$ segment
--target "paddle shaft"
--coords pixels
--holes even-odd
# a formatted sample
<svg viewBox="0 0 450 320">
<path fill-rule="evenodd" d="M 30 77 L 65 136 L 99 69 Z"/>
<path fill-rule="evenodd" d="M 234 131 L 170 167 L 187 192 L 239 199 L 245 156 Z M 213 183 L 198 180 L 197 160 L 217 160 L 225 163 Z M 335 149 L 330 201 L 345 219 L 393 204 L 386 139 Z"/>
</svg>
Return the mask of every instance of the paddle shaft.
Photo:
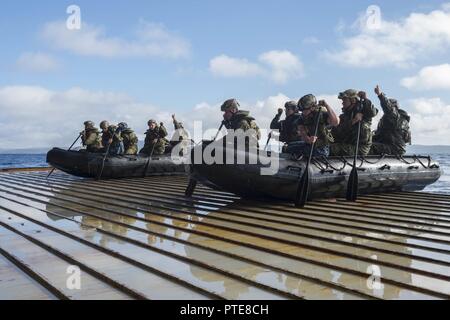
<svg viewBox="0 0 450 320">
<path fill-rule="evenodd" d="M 160 139 L 159 137 L 156 142 L 156 143 L 153 144 L 152 150 L 147 160 L 147 162 L 144 170 L 143 177 L 145 177 L 150 163 L 150 161 L 154 153 L 155 148 L 158 143 L 159 143 Z"/>
<path fill-rule="evenodd" d="M 213 141 L 217 141 L 216 140 L 220 133 L 224 125 L 224 123 L 222 123 L 218 130 L 217 134 L 215 135 L 217 136 L 215 136 Z"/>
<path fill-rule="evenodd" d="M 264 151 L 266 151 L 272 136 L 272 132 L 270 132 L 268 136 L 268 138 L 265 146 Z"/>
<path fill-rule="evenodd" d="M 306 203 L 308 197 L 309 189 L 309 169 L 312 158 L 314 153 L 314 149 L 316 142 L 314 141 L 311 146 L 310 153 L 306 164 L 304 172 L 299 182 L 297 190 L 297 194 L 295 203 L 296 207 L 304 207 Z M 322 112 L 319 110 L 317 115 L 315 127 L 314 136 L 317 137 L 319 124 L 320 122 Z"/>
<path fill-rule="evenodd" d="M 347 192 L 346 199 L 349 201 L 356 201 L 357 199 L 358 185 L 359 183 L 357 165 L 357 159 L 359 152 L 360 136 L 361 132 L 362 120 L 358 122 L 357 139 L 356 138 L 355 152 L 353 162 L 353 167 L 350 174 L 347 188 Z M 361 110 L 363 105 L 364 100 L 361 100 Z"/>
<path fill-rule="evenodd" d="M 79 135 L 76 139 L 68 149 L 67 151 L 70 151 L 73 147 L 78 141 L 82 135 L 83 134 L 79 134 Z M 51 176 L 56 169 L 57 168 L 53 168 L 49 174 L 48 173 L 47 179 Z"/>
<path fill-rule="evenodd" d="M 97 175 L 97 180 L 100 180 L 104 169 L 104 165 L 107 158 L 108 157 L 110 148 L 113 143 L 113 141 L 107 145 L 109 146 L 107 147 L 106 152 L 102 160 L 102 164 L 101 169 L 98 176 Z M 117 132 L 116 130 L 112 136 L 112 138 L 110 139 L 114 140 L 114 136 Z"/>
</svg>

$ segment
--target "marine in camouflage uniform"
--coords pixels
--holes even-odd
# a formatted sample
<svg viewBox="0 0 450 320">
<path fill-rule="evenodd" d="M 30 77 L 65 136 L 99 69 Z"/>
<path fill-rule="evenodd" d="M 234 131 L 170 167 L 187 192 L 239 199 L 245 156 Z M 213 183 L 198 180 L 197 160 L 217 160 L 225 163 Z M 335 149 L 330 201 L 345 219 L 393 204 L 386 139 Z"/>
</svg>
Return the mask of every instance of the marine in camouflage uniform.
<svg viewBox="0 0 450 320">
<path fill-rule="evenodd" d="M 173 123 L 175 131 L 169 144 L 169 149 L 172 151 L 176 146 L 180 145 L 180 149 L 179 156 L 181 156 L 186 153 L 187 153 L 187 149 L 189 145 L 189 140 L 190 140 L 188 132 L 184 129 L 184 127 L 182 123 L 176 120 L 176 118 L 175 113 L 173 116 L 172 114 Z"/>
<path fill-rule="evenodd" d="M 161 155 L 165 153 L 165 149 L 168 143 L 166 138 L 168 134 L 163 124 L 160 125 L 159 126 L 155 120 L 150 120 L 148 123 L 149 129 L 146 133 L 145 144 L 143 148 L 141 149 L 139 153 L 149 156 L 152 155 Z"/>
<path fill-rule="evenodd" d="M 241 129 L 245 132 L 249 130 L 253 130 L 251 137 L 257 141 L 260 139 L 260 130 L 256 123 L 254 118 L 250 116 L 248 111 L 239 110 L 240 105 L 236 99 L 229 99 L 223 103 L 221 107 L 221 111 L 224 112 L 224 118 L 223 125 L 229 130 L 237 130 Z"/>
<path fill-rule="evenodd" d="M 329 146 L 334 140 L 330 128 L 339 125 L 339 119 L 332 108 L 328 104 L 325 100 L 317 101 L 316 97 L 310 93 L 301 98 L 298 103 L 299 107 L 302 112 L 302 115 L 297 124 L 298 133 L 302 140 L 302 141 L 289 144 L 289 145 L 286 151 L 293 154 L 309 156 L 314 143 L 313 156 L 329 156 Z M 315 135 L 316 124 L 319 119 L 317 135 Z M 320 113 L 320 119 L 318 118 Z"/>
<path fill-rule="evenodd" d="M 80 133 L 81 135 L 82 142 L 83 146 L 86 146 L 86 151 L 92 153 L 101 152 L 102 146 L 100 134 L 99 130 L 97 129 L 92 121 L 88 121 L 84 122 L 85 130 Z"/>
<path fill-rule="evenodd" d="M 118 126 L 120 130 L 120 134 L 122 141 L 124 149 L 124 155 L 136 155 L 138 152 L 138 138 L 135 133 L 126 123 L 122 122 Z"/>
<path fill-rule="evenodd" d="M 278 108 L 278 113 L 272 121 L 270 125 L 270 130 L 278 130 L 280 134 L 279 141 L 288 144 L 297 141 L 302 140 L 298 133 L 297 127 L 297 123 L 301 117 L 298 106 L 297 102 L 293 101 L 290 101 L 285 103 L 285 112 L 286 116 L 285 120 L 280 120 L 283 110 Z"/>
<path fill-rule="evenodd" d="M 116 125 L 110 125 L 108 121 L 103 121 L 100 123 L 100 127 L 102 130 L 102 146 L 103 144 L 102 152 L 106 152 L 110 144 L 109 151 L 109 155 L 117 155 L 121 153 L 122 143 L 122 139 L 120 135 L 120 131 Z"/>
<path fill-rule="evenodd" d="M 384 114 L 379 123 L 373 138 L 373 143 L 370 154 L 375 155 L 387 154 L 392 155 L 404 155 L 406 152 L 406 145 L 411 143 L 411 134 L 409 124 L 410 118 L 406 111 L 399 108 L 397 100 L 393 99 L 388 99 L 377 85 L 375 92 L 379 98 L 382 109 Z"/>
<path fill-rule="evenodd" d="M 339 94 L 339 99 L 341 99 L 343 104 L 342 114 L 340 116 L 340 123 L 337 127 L 333 128 L 332 133 L 336 143 L 330 144 L 330 156 L 353 156 L 355 152 L 358 130 L 358 124 L 361 120 L 361 127 L 359 149 L 359 155 L 368 155 L 372 145 L 372 130 L 371 132 L 372 119 L 377 115 L 378 111 L 367 97 L 364 92 L 360 92 L 350 89 Z"/>
</svg>

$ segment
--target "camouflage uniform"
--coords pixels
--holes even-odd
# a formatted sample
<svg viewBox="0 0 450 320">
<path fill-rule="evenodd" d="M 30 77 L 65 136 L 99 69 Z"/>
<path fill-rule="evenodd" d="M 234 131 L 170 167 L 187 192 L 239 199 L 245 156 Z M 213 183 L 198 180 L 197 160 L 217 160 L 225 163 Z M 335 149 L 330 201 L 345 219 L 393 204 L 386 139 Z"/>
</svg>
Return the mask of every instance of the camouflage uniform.
<svg viewBox="0 0 450 320">
<path fill-rule="evenodd" d="M 123 142 L 124 150 L 124 154 L 127 155 L 136 155 L 138 152 L 138 138 L 132 129 L 128 128 L 121 132 L 121 137 Z"/>
<path fill-rule="evenodd" d="M 328 110 L 324 107 L 318 106 L 316 96 L 309 94 L 301 98 L 298 103 L 299 109 L 303 112 L 297 124 L 297 128 L 303 128 L 308 136 L 311 137 L 315 135 L 316 123 L 320 111 L 320 119 L 317 132 L 317 140 L 314 145 L 313 156 L 329 156 L 329 144 L 334 141 L 328 126 L 329 118 Z M 311 152 L 312 144 L 308 143 L 305 141 L 298 141 L 290 144 L 286 149 L 286 153 L 301 154 L 309 156 Z M 307 116 L 305 110 L 311 110 Z"/>
<path fill-rule="evenodd" d="M 189 140 L 189 136 L 187 132 L 184 128 L 182 123 L 174 119 L 173 121 L 175 132 L 172 138 L 171 143 L 174 146 L 184 140 Z"/>
<path fill-rule="evenodd" d="M 282 142 L 288 143 L 301 140 L 300 136 L 298 134 L 297 127 L 297 123 L 301 117 L 301 116 L 298 112 L 297 102 L 287 102 L 285 106 L 286 109 L 291 108 L 296 112 L 288 116 L 284 120 L 280 120 L 281 113 L 277 114 L 270 124 L 270 130 L 278 130 L 280 133 L 279 141 Z"/>
<path fill-rule="evenodd" d="M 86 146 L 86 151 L 88 152 L 97 153 L 95 152 L 100 152 L 102 148 L 101 139 L 99 129 L 95 128 L 93 123 L 89 121 L 85 122 L 85 129 L 82 133 L 81 131 L 81 137 L 83 146 Z"/>
<path fill-rule="evenodd" d="M 102 134 L 102 140 L 103 150 L 101 151 L 106 152 L 107 148 L 108 150 L 109 141 L 112 137 L 113 140 L 110 147 L 109 148 L 109 154 L 112 155 L 116 155 L 120 154 L 121 150 L 121 146 L 122 140 L 120 133 L 117 129 L 117 126 L 111 125 L 110 124 L 107 131 Z"/>
<path fill-rule="evenodd" d="M 332 129 L 332 134 L 336 142 L 330 145 L 330 156 L 353 156 L 355 153 L 358 129 L 358 123 L 352 124 L 353 119 L 357 113 L 362 113 L 363 116 L 361 125 L 361 129 L 359 147 L 359 155 L 368 155 L 369 152 L 372 145 L 372 134 L 371 130 L 372 118 L 376 116 L 378 112 L 370 100 L 367 99 L 359 101 L 351 108 L 347 110 L 343 109 L 343 112 L 340 116 L 340 125 Z M 357 92 L 353 90 L 346 90 L 356 92 L 354 98 L 357 96 Z"/>
<path fill-rule="evenodd" d="M 168 143 L 167 139 L 165 138 L 168 134 L 164 126 L 160 126 L 156 125 L 155 129 L 151 130 L 149 129 L 146 133 L 145 143 L 144 148 L 140 150 L 139 154 L 144 154 L 148 156 L 152 155 L 152 149 L 153 151 L 153 155 L 161 155 L 165 153 L 165 149 Z"/>
<path fill-rule="evenodd" d="M 377 155 L 383 154 L 398 155 L 402 155 L 406 153 L 406 144 L 411 143 L 411 135 L 409 125 L 410 117 L 405 111 L 398 108 L 396 99 L 387 99 L 385 95 L 382 92 L 379 96 L 381 106 L 383 110 L 384 114 L 379 123 L 373 138 L 373 143 L 370 154 Z"/>
</svg>

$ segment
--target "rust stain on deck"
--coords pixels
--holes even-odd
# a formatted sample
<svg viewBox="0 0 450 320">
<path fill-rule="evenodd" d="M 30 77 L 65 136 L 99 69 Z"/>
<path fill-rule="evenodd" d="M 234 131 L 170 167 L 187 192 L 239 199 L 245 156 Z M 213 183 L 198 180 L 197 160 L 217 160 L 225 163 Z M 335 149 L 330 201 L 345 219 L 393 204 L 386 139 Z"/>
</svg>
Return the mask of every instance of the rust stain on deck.
<svg viewBox="0 0 450 320">
<path fill-rule="evenodd" d="M 240 199 L 232 194 L 215 191 L 199 186 L 193 198 L 184 197 L 187 177 L 152 177 L 141 179 L 98 181 L 76 178 L 57 171 L 46 181 L 47 172 L 37 171 L 0 173 L 0 299 L 310 299 L 450 299 L 450 196 L 421 193 L 393 193 L 360 197 L 357 203 L 349 203 L 343 200 L 310 202 L 303 210 L 282 202 L 258 202 Z M 82 275 L 80 291 L 67 288 L 67 266 L 79 266 Z"/>
</svg>

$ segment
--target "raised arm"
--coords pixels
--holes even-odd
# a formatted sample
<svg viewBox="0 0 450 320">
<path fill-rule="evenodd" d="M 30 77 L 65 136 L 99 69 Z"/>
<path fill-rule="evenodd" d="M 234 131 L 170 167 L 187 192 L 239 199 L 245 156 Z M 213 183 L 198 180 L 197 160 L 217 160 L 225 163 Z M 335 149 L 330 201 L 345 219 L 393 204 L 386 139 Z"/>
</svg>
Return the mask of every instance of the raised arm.
<svg viewBox="0 0 450 320">
<path fill-rule="evenodd" d="M 338 117 L 334 111 L 325 100 L 322 100 L 318 102 L 319 106 L 321 106 L 325 107 L 327 109 L 328 117 L 328 124 L 333 127 L 334 127 L 338 126 L 340 122 L 340 118 Z"/>
<path fill-rule="evenodd" d="M 281 124 L 280 119 L 283 112 L 283 109 L 279 108 L 281 109 L 278 109 L 278 113 L 277 114 L 272 121 L 270 125 L 270 129 L 273 130 L 281 130 Z"/>
<path fill-rule="evenodd" d="M 380 101 L 380 104 L 384 113 L 389 115 L 390 114 L 395 117 L 398 117 L 398 110 L 392 106 L 392 105 L 389 100 L 386 96 L 381 90 L 378 84 L 375 89 L 375 93 L 376 93 Z"/>
</svg>

